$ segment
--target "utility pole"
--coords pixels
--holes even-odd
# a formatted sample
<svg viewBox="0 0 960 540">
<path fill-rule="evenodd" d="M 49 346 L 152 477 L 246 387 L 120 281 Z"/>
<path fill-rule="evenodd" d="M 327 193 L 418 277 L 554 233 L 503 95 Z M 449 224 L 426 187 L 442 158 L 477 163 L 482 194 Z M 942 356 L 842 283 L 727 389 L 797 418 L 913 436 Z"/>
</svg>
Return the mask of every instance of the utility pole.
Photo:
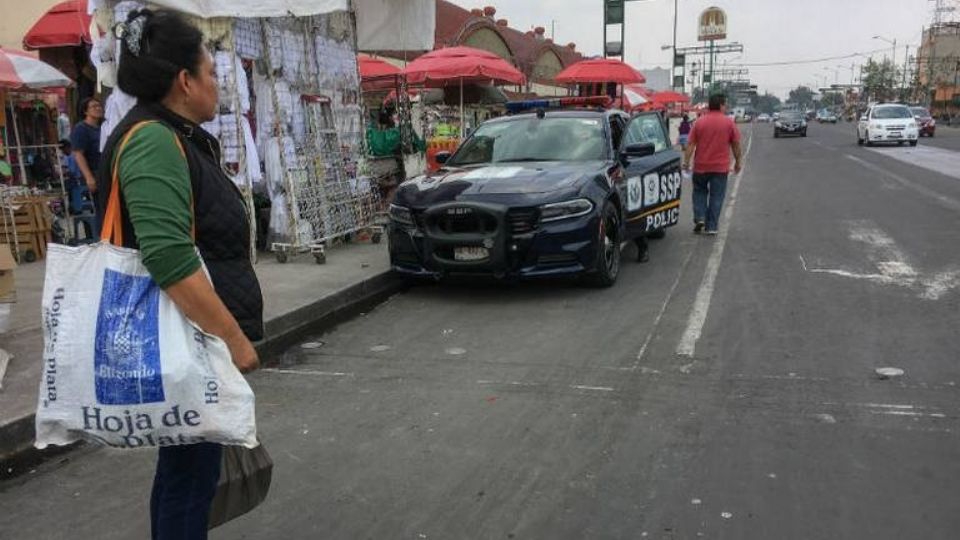
<svg viewBox="0 0 960 540">
<path fill-rule="evenodd" d="M 905 94 L 907 86 L 907 73 L 909 70 L 909 65 L 910 61 L 909 56 L 909 51 L 910 47 L 908 44 L 905 48 L 905 55 L 903 75 L 903 80 L 901 88 L 901 95 Z"/>
<path fill-rule="evenodd" d="M 678 59 L 677 50 L 677 40 L 678 18 L 678 4 L 679 0 L 674 0 L 674 11 L 673 40 L 671 53 L 673 58 L 671 76 L 672 80 L 671 85 L 676 92 L 677 88 L 677 57 Z"/>
</svg>

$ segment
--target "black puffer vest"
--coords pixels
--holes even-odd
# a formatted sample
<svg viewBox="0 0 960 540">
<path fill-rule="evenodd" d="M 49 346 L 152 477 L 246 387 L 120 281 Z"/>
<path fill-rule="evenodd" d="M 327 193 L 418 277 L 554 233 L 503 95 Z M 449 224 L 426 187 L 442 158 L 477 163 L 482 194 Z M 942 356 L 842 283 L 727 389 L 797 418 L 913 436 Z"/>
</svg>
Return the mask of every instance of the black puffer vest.
<svg viewBox="0 0 960 540">
<path fill-rule="evenodd" d="M 157 104 L 135 106 L 112 133 L 105 146 L 98 176 L 98 210 L 104 213 L 111 189 L 114 155 L 123 137 L 132 126 L 140 122 L 152 120 L 161 122 L 179 137 L 187 157 L 192 185 L 197 246 L 210 275 L 215 290 L 249 339 L 255 341 L 263 338 L 263 303 L 261 289 L 250 259 L 250 231 L 247 211 L 241 193 L 221 169 L 219 142 L 198 126 Z M 139 245 L 121 193 L 121 210 L 123 229 L 124 247 L 138 249 Z"/>
</svg>

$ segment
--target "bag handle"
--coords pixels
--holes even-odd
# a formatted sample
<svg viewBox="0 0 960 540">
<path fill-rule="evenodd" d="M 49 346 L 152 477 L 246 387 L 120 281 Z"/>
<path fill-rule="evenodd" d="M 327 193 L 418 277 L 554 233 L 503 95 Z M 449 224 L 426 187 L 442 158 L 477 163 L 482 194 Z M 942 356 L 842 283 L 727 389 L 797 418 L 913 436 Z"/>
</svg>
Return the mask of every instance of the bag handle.
<svg viewBox="0 0 960 540">
<path fill-rule="evenodd" d="M 111 176 L 111 189 L 104 217 L 104 221 L 101 236 L 101 241 L 110 243 L 117 246 L 123 246 L 123 231 L 120 204 L 119 166 L 121 154 L 134 134 L 142 128 L 152 123 L 156 123 L 155 119 L 140 122 L 131 127 L 122 140 L 115 156 Z M 174 134 L 174 139 L 182 156 L 186 159 L 185 150 L 179 138 Z M 191 225 L 191 237 L 195 239 L 195 220 Z M 193 201 L 191 192 L 191 215 L 193 215 Z"/>
</svg>

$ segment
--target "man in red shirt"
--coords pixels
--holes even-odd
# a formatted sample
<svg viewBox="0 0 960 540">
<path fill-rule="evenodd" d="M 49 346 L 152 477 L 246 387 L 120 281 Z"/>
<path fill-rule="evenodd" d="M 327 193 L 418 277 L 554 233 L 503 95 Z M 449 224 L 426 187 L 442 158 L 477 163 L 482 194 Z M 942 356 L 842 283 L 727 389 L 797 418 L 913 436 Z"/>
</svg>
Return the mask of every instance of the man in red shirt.
<svg viewBox="0 0 960 540">
<path fill-rule="evenodd" d="M 735 159 L 734 172 L 738 175 L 742 168 L 742 156 L 739 130 L 732 119 L 725 115 L 725 95 L 712 95 L 709 99 L 709 112 L 694 123 L 685 153 L 683 167 L 688 171 L 693 157 L 693 179 L 694 233 L 699 234 L 703 232 L 709 235 L 717 234 L 719 220 L 724 199 L 730 166 L 731 149 Z"/>
</svg>

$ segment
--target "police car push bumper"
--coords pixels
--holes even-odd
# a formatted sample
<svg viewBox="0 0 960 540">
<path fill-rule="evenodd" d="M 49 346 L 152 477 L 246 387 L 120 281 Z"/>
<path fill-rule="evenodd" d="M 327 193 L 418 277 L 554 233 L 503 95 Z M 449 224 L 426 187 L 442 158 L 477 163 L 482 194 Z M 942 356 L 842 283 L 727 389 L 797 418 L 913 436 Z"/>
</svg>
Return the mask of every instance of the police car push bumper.
<svg viewBox="0 0 960 540">
<path fill-rule="evenodd" d="M 438 277 L 448 274 L 468 274 L 529 277 L 583 273 L 596 261 L 596 235 L 599 225 L 596 208 L 590 201 L 570 204 L 545 205 L 539 209 L 535 225 L 530 232 L 516 234 L 511 229 L 508 217 L 510 209 L 504 206 L 480 203 L 451 203 L 435 206 L 421 213 L 413 226 L 392 220 L 389 235 L 391 250 L 391 265 L 395 271 L 415 276 Z"/>
</svg>

